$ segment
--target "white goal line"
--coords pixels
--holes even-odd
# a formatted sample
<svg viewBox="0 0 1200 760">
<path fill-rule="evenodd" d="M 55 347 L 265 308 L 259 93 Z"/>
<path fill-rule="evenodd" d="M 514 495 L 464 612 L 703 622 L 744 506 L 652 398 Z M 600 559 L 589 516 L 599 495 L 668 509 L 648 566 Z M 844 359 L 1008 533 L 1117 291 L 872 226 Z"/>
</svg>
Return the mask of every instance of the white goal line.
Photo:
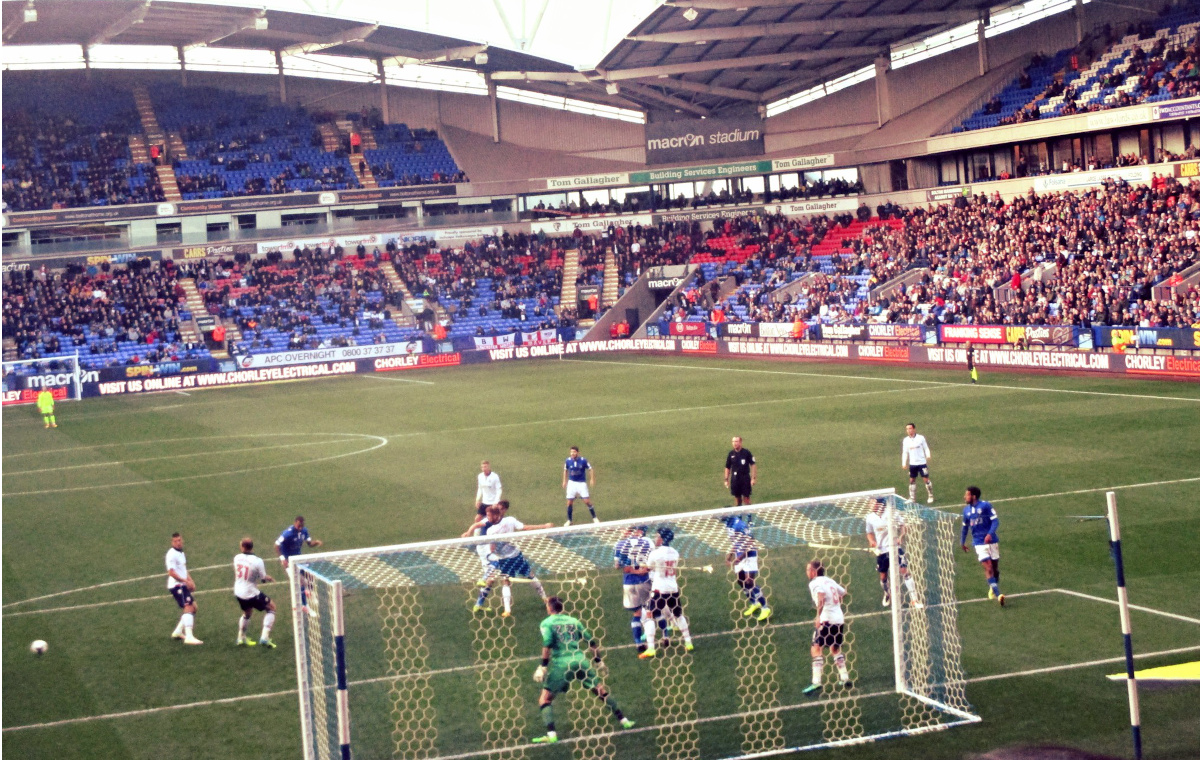
<svg viewBox="0 0 1200 760">
<path fill-rule="evenodd" d="M 41 723 L 3 727 L 2 733 L 57 727 L 98 721 L 137 717 L 194 708 L 221 705 L 295 695 L 296 688 L 282 691 L 252 694 L 90 716 L 85 716 Z M 967 678 L 965 683 L 977 683 L 1124 662 L 1124 656 Z M 413 673 L 364 679 L 348 682 L 351 687 L 418 677 L 438 676 L 474 670 L 476 666 L 470 665 Z M 1051 588 L 1005 595 L 1009 599 L 1059 593 L 1105 603 L 1114 603 L 1108 599 L 1063 588 Z M 1200 651 L 1200 645 L 1134 654 L 1136 659 L 1166 656 Z M 1140 611 L 1200 625 L 1200 620 L 1146 607 L 1136 607 Z M 826 704 L 832 700 L 821 700 L 810 703 L 768 709 L 757 712 L 772 712 Z M 741 713 L 724 716 L 712 716 L 678 724 L 704 723 L 740 717 Z M 889 611 L 875 611 L 847 616 L 851 620 L 887 615 Z M 696 635 L 694 639 L 704 639 L 728 635 L 733 631 L 721 631 Z M 894 690 L 858 694 L 859 699 L 895 694 Z M 808 620 L 797 622 L 771 625 L 777 628 L 788 628 L 811 624 Z M 622 734 L 660 728 L 665 726 L 653 724 L 621 732 Z M 605 648 L 606 652 L 633 648 L 634 644 L 623 644 Z M 988 601 L 980 597 L 955 602 L 959 605 Z M 448 760 L 474 756 L 474 754 L 441 757 L 434 760 Z M 523 657 L 514 659 L 519 662 L 538 660 L 537 657 Z M 160 596 L 127 601 L 161 600 Z M 565 744 L 575 739 L 566 738 L 559 741 Z M 123 602 L 109 602 L 100 604 L 118 604 Z"/>
</svg>

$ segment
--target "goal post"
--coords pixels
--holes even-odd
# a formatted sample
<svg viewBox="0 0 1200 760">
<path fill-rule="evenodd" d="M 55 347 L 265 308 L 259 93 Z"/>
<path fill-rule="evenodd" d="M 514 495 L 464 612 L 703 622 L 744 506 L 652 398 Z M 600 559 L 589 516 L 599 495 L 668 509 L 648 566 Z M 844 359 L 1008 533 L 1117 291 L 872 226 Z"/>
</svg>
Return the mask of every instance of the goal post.
<svg viewBox="0 0 1200 760">
<path fill-rule="evenodd" d="M 43 390 L 51 391 L 56 401 L 79 400 L 82 396 L 82 385 L 83 377 L 78 353 L 70 355 L 33 359 L 2 361 L 2 374 L 3 405 L 32 404 L 36 402 L 37 396 Z"/>
<path fill-rule="evenodd" d="M 580 760 L 650 757 L 671 760 L 763 757 L 925 733 L 979 721 L 966 699 L 953 575 L 957 521 L 953 516 L 900 498 L 889 489 L 508 534 L 503 539 L 521 552 L 532 576 L 593 634 L 604 654 L 600 675 L 635 728 L 622 729 L 603 702 L 577 685 L 552 703 L 561 742 Z M 350 757 L 441 759 L 537 757 L 531 738 L 544 733 L 533 672 L 542 654 L 539 624 L 546 615 L 536 583 L 511 566 L 492 567 L 494 544 L 475 537 L 296 556 L 289 566 L 304 756 L 313 760 Z M 642 620 L 643 628 L 672 641 L 649 660 L 636 657 L 634 612 L 625 607 L 622 572 L 613 560 L 616 543 L 647 528 L 651 541 L 659 527 L 671 528 L 679 556 L 682 614 L 695 645 L 693 652 L 680 645 L 684 622 L 666 614 L 662 623 Z M 811 655 L 815 612 L 805 568 L 819 558 L 827 575 L 846 589 L 841 660 L 826 649 L 823 671 Z M 882 506 L 894 537 L 889 567 L 907 566 L 907 576 L 889 572 L 889 585 L 881 588 L 874 551 L 867 546 L 865 516 Z M 756 551 L 757 574 L 735 563 Z M 811 675 L 820 675 L 820 692 L 805 694 Z M 880 601 L 889 589 L 890 607 Z"/>
</svg>

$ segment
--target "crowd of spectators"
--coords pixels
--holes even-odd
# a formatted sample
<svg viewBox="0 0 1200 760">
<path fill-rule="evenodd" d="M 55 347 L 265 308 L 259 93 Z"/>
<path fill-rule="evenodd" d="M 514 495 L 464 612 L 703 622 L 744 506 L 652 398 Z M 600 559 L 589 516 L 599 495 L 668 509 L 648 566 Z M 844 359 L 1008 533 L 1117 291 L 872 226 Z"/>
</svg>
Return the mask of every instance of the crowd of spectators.
<svg viewBox="0 0 1200 760">
<path fill-rule="evenodd" d="M 860 179 L 849 181 L 845 179 L 815 177 L 798 182 L 793 186 L 757 193 L 743 188 L 725 189 L 691 196 L 681 194 L 673 198 L 663 196 L 656 192 L 628 192 L 620 199 L 613 197 L 606 201 L 569 198 L 560 201 L 557 206 L 541 201 L 521 214 L 524 219 L 543 219 L 582 215 L 623 214 L 649 213 L 659 211 L 707 208 L 717 206 L 732 206 L 862 194 L 866 191 Z"/>
<path fill-rule="evenodd" d="M 49 272 L 45 267 L 8 274 L 4 286 L 3 313 L 3 336 L 14 338 L 20 359 L 35 359 L 79 353 L 82 365 L 87 368 L 175 360 L 208 354 L 202 346 L 183 342 L 179 328 L 179 309 L 184 297 L 177 268 L 169 261 L 159 265 L 144 259 L 119 268 L 105 264 L 91 272 L 74 265 L 61 272 Z"/>
<path fill-rule="evenodd" d="M 1127 65 L 1107 71 L 1098 80 L 1099 89 L 1110 93 L 1109 97 L 1097 98 L 1091 90 L 1086 97 L 1078 74 L 1121 41 L 1122 35 L 1108 23 L 1092 31 L 1066 56 L 1066 65 L 1037 96 L 1022 108 L 1000 119 L 1001 124 L 1023 123 L 1044 118 L 1042 105 L 1061 96 L 1062 107 L 1053 115 L 1064 116 L 1137 105 L 1164 93 L 1169 100 L 1200 95 L 1200 35 L 1193 35 L 1183 43 L 1172 42 L 1159 34 L 1156 26 L 1150 20 L 1127 25 L 1123 37 L 1137 37 L 1138 43 L 1131 49 Z M 1046 58 L 1038 54 L 1017 78 L 1021 90 L 1032 87 L 1031 71 L 1046 62 Z M 980 109 L 983 114 L 1000 114 L 1004 107 L 997 97 Z M 1171 10 L 1170 6 L 1164 6 L 1164 14 Z"/>
<path fill-rule="evenodd" d="M 202 261 L 188 266 L 187 271 L 194 278 L 209 311 L 237 324 L 243 337 L 234 349 L 250 352 L 276 350 L 312 349 L 387 342 L 392 310 L 399 302 L 381 268 L 382 254 L 368 254 L 363 246 L 348 258 L 341 246 L 323 249 L 305 247 L 292 250 L 290 262 L 279 251 L 257 259 Z M 337 329 L 322 330 L 323 325 Z"/>
<path fill-rule="evenodd" d="M 442 304 L 453 321 L 474 317 L 516 320 L 525 331 L 573 325 L 573 314 L 556 314 L 555 300 L 562 290 L 563 241 L 541 235 L 503 233 L 499 236 L 488 236 L 459 247 L 439 247 L 428 241 L 401 244 L 394 239 L 387 243 L 386 250 L 399 276 L 414 296 Z M 477 325 L 477 335 L 495 334 L 496 330 Z M 486 287 L 480 287 L 481 280 L 488 283 Z"/>
<path fill-rule="evenodd" d="M 6 210 L 25 211 L 101 205 L 159 202 L 165 198 L 153 167 L 134 165 L 131 160 L 128 130 L 116 124 L 97 129 L 68 117 L 15 111 L 5 113 L 3 148 L 5 160 L 3 174 L 3 198 Z"/>
</svg>

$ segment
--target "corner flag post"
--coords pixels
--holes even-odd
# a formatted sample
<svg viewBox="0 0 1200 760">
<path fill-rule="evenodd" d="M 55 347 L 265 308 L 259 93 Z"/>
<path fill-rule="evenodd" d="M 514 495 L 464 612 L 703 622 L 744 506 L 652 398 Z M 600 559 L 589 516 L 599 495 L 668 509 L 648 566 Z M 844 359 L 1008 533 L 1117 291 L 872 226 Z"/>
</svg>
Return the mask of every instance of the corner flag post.
<svg viewBox="0 0 1200 760">
<path fill-rule="evenodd" d="M 1140 730 L 1140 713 L 1132 643 L 1128 598 L 1125 581 L 1118 515 L 1115 492 L 1110 490 L 1106 493 L 1107 503 L 1107 515 L 1110 534 L 1110 548 L 1115 566 L 1118 601 L 1126 664 L 1129 707 L 1135 759 L 1142 760 L 1142 746 Z"/>
</svg>

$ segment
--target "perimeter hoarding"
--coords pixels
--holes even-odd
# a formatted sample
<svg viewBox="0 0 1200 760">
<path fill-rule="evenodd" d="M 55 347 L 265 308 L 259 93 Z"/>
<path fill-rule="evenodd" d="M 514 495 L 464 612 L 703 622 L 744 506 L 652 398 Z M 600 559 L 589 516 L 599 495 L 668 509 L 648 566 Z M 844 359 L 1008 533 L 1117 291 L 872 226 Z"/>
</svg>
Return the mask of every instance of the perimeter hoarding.
<svg viewBox="0 0 1200 760">
<path fill-rule="evenodd" d="M 88 397 L 225 387 L 238 385 L 297 380 L 530 359 L 613 353 L 661 353 L 685 355 L 708 355 L 766 359 L 877 363 L 882 362 L 928 367 L 966 369 L 966 349 L 916 345 L 863 344 L 745 339 L 728 340 L 697 337 L 624 339 L 500 347 L 438 354 L 416 354 L 288 366 L 84 382 L 83 395 Z M 978 367 L 1005 370 L 1121 375 L 1126 374 L 1200 380 L 1200 358 L 1169 356 L 1129 355 L 1113 352 L 1005 349 L 986 347 L 976 349 L 975 360 Z M 22 389 L 5 393 L 5 403 L 21 403 Z"/>
</svg>

